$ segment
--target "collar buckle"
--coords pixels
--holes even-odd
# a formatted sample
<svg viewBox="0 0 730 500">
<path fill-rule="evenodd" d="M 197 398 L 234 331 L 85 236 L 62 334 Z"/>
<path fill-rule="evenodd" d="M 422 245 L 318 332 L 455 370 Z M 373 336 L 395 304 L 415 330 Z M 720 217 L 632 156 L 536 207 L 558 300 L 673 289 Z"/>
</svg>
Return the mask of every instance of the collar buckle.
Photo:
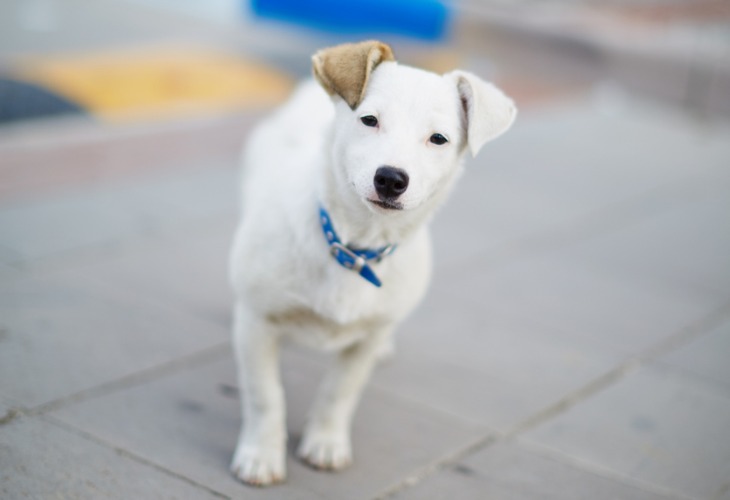
<svg viewBox="0 0 730 500">
<path fill-rule="evenodd" d="M 377 287 L 381 287 L 381 282 L 368 264 L 368 260 L 378 264 L 385 257 L 391 254 L 396 248 L 396 244 L 391 244 L 379 249 L 353 249 L 342 243 L 337 234 L 333 226 L 328 212 L 321 205 L 319 208 L 320 222 L 325 238 L 329 247 L 329 252 L 338 264 L 357 273 L 362 277 Z"/>
<path fill-rule="evenodd" d="M 350 249 L 339 242 L 332 242 L 330 245 L 330 254 L 334 257 L 345 267 L 359 273 L 366 264 L 366 260 L 362 256 L 358 255 Z M 346 255 L 343 259 L 342 254 Z"/>
</svg>

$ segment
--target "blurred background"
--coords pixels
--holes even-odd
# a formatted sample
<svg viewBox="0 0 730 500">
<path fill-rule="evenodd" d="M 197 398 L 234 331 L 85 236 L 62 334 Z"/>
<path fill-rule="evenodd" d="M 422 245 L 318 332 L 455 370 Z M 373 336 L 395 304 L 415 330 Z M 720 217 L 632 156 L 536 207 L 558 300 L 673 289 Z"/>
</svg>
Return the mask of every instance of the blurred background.
<svg viewBox="0 0 730 500">
<path fill-rule="evenodd" d="M 59 116 L 78 118 L 64 122 L 64 128 L 130 130 L 147 123 L 159 128 L 200 118 L 228 121 L 266 109 L 282 100 L 295 80 L 309 74 L 309 57 L 316 48 L 354 39 L 379 37 L 395 46 L 402 61 L 441 71 L 463 66 L 503 85 L 525 109 L 553 99 L 592 97 L 604 100 L 607 106 L 627 93 L 678 109 L 699 119 L 725 119 L 730 112 L 730 26 L 730 8 L 724 0 L 551 0 L 541 1 L 519 0 L 425 0 L 337 2 L 330 0 L 303 3 L 281 0 L 144 1 L 8 0 L 2 3 L 0 59 L 0 122 L 4 136 L 43 134 L 40 119 Z"/>
<path fill-rule="evenodd" d="M 351 498 L 730 499 L 730 193 L 730 2 L 726 0 L 313 0 L 3 0 L 0 4 L 0 497 L 141 498 Z M 520 111 L 515 127 L 470 161 L 463 181 L 433 224 L 436 258 L 433 286 L 425 303 L 399 331 L 395 360 L 379 369 L 363 401 L 354 431 L 356 466 L 338 475 L 314 473 L 290 456 L 288 485 L 257 492 L 236 483 L 226 470 L 239 428 L 238 391 L 228 340 L 231 298 L 226 280 L 227 253 L 238 216 L 238 158 L 248 130 L 310 73 L 310 55 L 321 47 L 367 38 L 389 42 L 401 62 L 441 72 L 461 67 L 495 82 L 514 98 Z M 293 346 L 284 353 L 292 448 L 296 445 L 311 396 L 327 361 Z"/>
<path fill-rule="evenodd" d="M 402 61 L 440 71 L 463 67 L 496 81 L 512 94 L 525 111 L 556 99 L 594 98 L 609 108 L 628 95 L 677 109 L 699 120 L 725 120 L 730 112 L 730 8 L 724 0 L 551 0 L 541 1 L 519 0 L 424 0 L 339 2 L 330 0 L 303 3 L 281 0 L 214 0 L 210 1 L 124 0 L 89 2 L 81 0 L 6 0 L 0 8 L 0 122 L 3 145 L 14 151 L 19 141 L 45 136 L 49 117 L 65 119 L 50 126 L 56 134 L 94 134 L 138 130 L 148 124 L 164 136 L 181 124 L 196 123 L 209 134 L 221 126 L 230 138 L 216 137 L 215 142 L 197 141 L 195 147 L 222 153 L 222 148 L 235 149 L 248 117 L 281 102 L 295 81 L 309 74 L 309 55 L 318 48 L 354 39 L 378 37 L 394 45 Z M 17 196 L 24 182 L 43 183 L 58 172 L 30 176 L 8 167 L 3 169 L 3 194 Z M 145 151 L 155 165 L 167 163 L 162 157 L 177 153 L 164 145 L 157 147 Z M 97 165 L 78 177 L 99 177 L 101 166 Z"/>
</svg>

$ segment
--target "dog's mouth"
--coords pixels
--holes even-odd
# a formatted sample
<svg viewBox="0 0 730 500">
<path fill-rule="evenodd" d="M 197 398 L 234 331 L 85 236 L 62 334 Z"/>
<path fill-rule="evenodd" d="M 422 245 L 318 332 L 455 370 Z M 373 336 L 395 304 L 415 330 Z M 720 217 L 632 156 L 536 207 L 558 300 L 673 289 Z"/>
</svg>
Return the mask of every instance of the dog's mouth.
<svg viewBox="0 0 730 500">
<path fill-rule="evenodd" d="M 370 203 L 387 210 L 403 210 L 403 204 L 399 202 L 395 201 L 381 200 L 377 200 L 367 199 Z"/>
</svg>

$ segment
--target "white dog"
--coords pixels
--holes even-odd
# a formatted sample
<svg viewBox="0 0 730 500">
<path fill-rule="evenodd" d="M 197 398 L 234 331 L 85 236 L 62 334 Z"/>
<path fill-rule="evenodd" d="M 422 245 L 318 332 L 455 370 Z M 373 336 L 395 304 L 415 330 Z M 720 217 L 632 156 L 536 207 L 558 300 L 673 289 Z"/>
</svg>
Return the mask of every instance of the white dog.
<svg viewBox="0 0 730 500">
<path fill-rule="evenodd" d="M 237 297 L 234 314 L 234 345 L 243 397 L 243 427 L 231 466 L 235 475 L 244 482 L 261 487 L 285 479 L 286 439 L 285 401 L 278 368 L 279 340 L 288 337 L 338 352 L 336 360 L 319 391 L 298 451 L 300 457 L 315 468 L 333 470 L 347 466 L 352 460 L 350 433 L 351 419 L 363 387 L 379 355 L 389 349 L 392 332 L 423 297 L 430 278 L 431 254 L 427 222 L 450 191 L 461 170 L 461 159 L 467 148 L 474 156 L 485 143 L 507 130 L 516 116 L 516 107 L 498 88 L 466 72 L 455 71 L 442 76 L 396 63 L 389 46 L 373 41 L 324 49 L 313 56 L 314 80 L 302 84 L 288 103 L 255 130 L 246 147 L 242 218 L 232 251 L 230 266 L 231 280 Z"/>
</svg>

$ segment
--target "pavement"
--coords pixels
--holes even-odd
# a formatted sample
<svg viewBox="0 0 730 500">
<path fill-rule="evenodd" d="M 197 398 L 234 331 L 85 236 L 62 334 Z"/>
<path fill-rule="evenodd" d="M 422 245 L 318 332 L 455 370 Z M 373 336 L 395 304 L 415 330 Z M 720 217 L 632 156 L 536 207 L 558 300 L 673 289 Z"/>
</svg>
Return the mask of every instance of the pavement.
<svg viewBox="0 0 730 500">
<path fill-rule="evenodd" d="M 287 483 L 268 489 L 253 489 L 235 481 L 227 469 L 240 426 L 239 397 L 229 340 L 231 297 L 226 279 L 226 260 L 237 218 L 238 156 L 242 139 L 275 98 L 236 100 L 233 111 L 223 112 L 202 92 L 202 105 L 182 111 L 175 99 L 160 99 L 153 114 L 132 113 L 120 120 L 101 112 L 15 123 L 0 128 L 0 498 L 15 498 L 537 499 L 730 499 L 730 169 L 730 124 L 721 112 L 696 114 L 685 103 L 654 99 L 599 74 L 571 72 L 565 56 L 544 56 L 552 71 L 530 70 L 532 58 L 507 57 L 511 37 L 503 44 L 489 48 L 398 45 L 408 58 L 446 65 L 456 63 L 493 76 L 515 97 L 522 112 L 514 128 L 472 160 L 453 196 L 433 221 L 436 272 L 427 299 L 397 333 L 395 356 L 378 368 L 363 398 L 354 423 L 355 465 L 339 474 L 314 471 L 293 458 L 310 401 L 330 358 L 297 346 L 286 346 L 282 362 L 290 435 Z M 165 2 L 154 12 L 168 21 L 156 32 L 145 7 L 135 2 L 73 0 L 60 13 L 60 29 L 48 31 L 49 17 L 27 16 L 36 38 L 6 30 L 2 63 L 14 70 L 16 57 L 53 53 L 49 40 L 69 55 L 90 44 L 127 51 L 131 32 L 137 46 L 176 47 L 206 39 L 205 48 L 242 58 L 223 66 L 287 83 L 307 71 L 298 54 L 323 41 L 321 35 L 305 34 L 293 52 L 280 37 L 268 44 L 230 26 L 167 12 Z M 83 15 L 116 18 L 109 28 L 78 29 L 84 20 Z"/>
</svg>

